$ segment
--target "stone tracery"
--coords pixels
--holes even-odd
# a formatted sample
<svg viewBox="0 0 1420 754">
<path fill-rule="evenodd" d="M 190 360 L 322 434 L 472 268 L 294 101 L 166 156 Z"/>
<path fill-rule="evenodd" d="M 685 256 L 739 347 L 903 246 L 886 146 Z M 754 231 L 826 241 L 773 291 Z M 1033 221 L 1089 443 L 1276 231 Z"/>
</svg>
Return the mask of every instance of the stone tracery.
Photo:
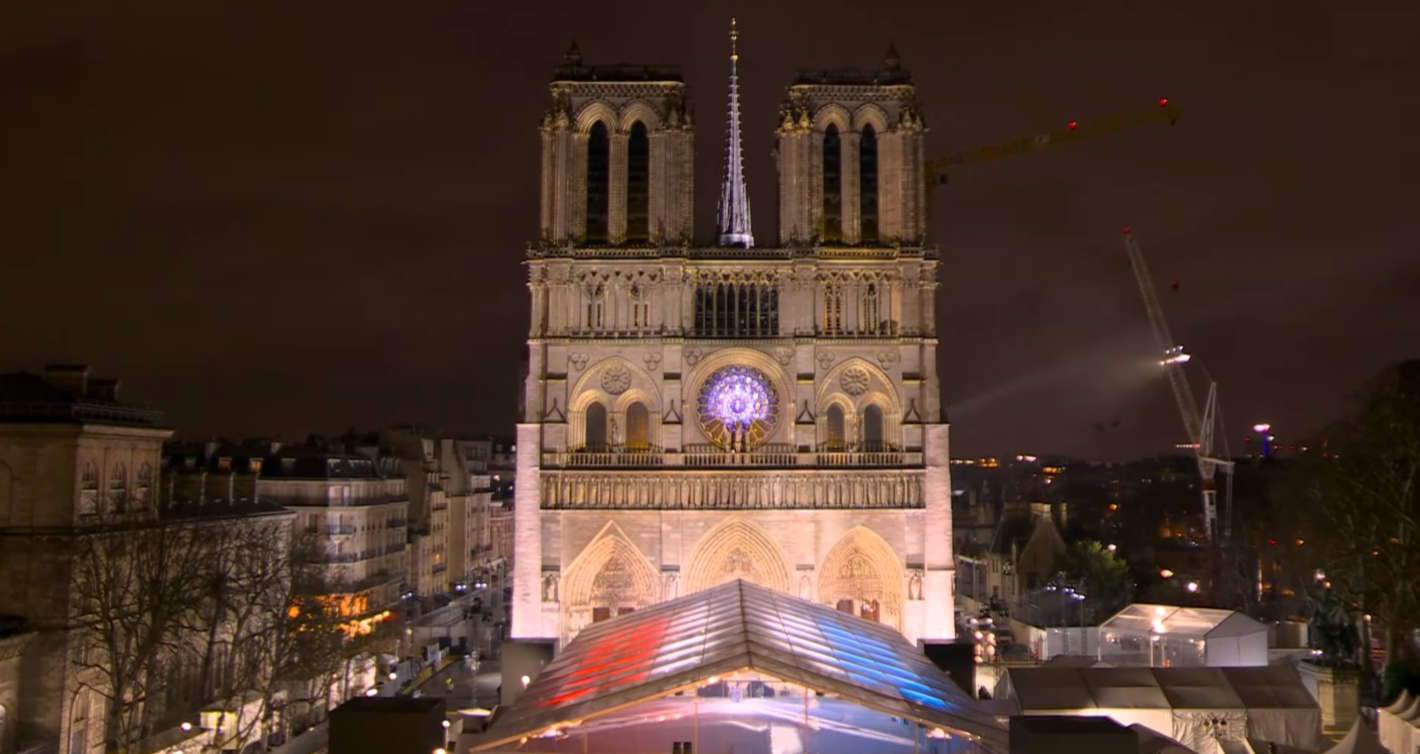
<svg viewBox="0 0 1420 754">
<path fill-rule="evenodd" d="M 711 587 L 729 580 L 740 578 L 784 592 L 790 592 L 789 572 L 780 551 L 756 525 L 740 519 L 733 519 L 722 523 L 703 536 L 696 546 L 686 573 L 684 594 Z"/>
<path fill-rule="evenodd" d="M 829 552 L 820 571 L 819 600 L 845 611 L 901 629 L 904 599 L 903 590 L 905 577 L 900 561 L 888 543 L 866 527 L 858 526 L 846 533 Z"/>
</svg>

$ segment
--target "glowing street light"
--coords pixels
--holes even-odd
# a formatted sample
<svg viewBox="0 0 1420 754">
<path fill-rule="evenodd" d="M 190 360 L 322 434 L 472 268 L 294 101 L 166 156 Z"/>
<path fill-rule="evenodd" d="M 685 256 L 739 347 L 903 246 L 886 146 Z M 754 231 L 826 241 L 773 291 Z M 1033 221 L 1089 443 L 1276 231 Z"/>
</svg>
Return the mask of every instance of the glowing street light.
<svg viewBox="0 0 1420 754">
<path fill-rule="evenodd" d="M 1198 582 L 1194 581 L 1189 581 L 1186 585 L 1186 590 L 1191 593 L 1195 593 L 1199 591 L 1199 586 Z"/>
</svg>

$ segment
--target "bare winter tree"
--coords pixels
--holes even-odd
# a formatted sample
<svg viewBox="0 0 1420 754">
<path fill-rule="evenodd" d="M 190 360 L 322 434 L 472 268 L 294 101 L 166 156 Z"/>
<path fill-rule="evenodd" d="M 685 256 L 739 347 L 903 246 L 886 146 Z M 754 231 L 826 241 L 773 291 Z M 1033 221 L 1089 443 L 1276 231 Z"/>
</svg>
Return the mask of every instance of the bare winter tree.
<svg viewBox="0 0 1420 754">
<path fill-rule="evenodd" d="M 155 671 L 167 658 L 182 654 L 182 632 L 203 595 L 209 542 L 198 528 L 188 523 L 150 522 L 142 525 L 120 526 L 78 537 L 72 559 L 72 615 L 78 649 L 71 654 L 81 680 L 75 690 L 91 689 L 107 701 L 104 728 L 106 747 L 110 752 L 134 749 L 144 736 L 143 707 L 162 682 Z"/>
<path fill-rule="evenodd" d="M 349 672 L 353 661 L 370 651 L 379 634 L 360 634 L 334 595 L 349 593 L 354 585 L 329 582 L 324 554 L 312 534 L 292 532 L 289 514 L 201 517 L 112 527 L 81 538 L 73 558 L 72 601 L 75 636 L 81 650 L 74 653 L 78 691 L 91 689 L 106 700 L 105 741 L 109 752 L 134 751 L 155 726 L 174 724 L 174 715 L 192 714 L 194 704 L 217 704 L 224 708 L 223 729 L 214 733 L 217 743 L 242 745 L 261 738 L 291 689 L 321 708 Z M 177 685 L 190 692 L 173 702 Z"/>
<path fill-rule="evenodd" d="M 1326 577 L 1350 602 L 1355 612 L 1372 615 L 1382 632 L 1387 656 L 1394 659 L 1407 648 L 1402 639 L 1420 624 L 1420 360 L 1386 370 L 1362 399 L 1354 413 L 1328 432 L 1326 450 L 1309 456 L 1300 476 L 1303 495 L 1312 502 L 1327 557 Z"/>
</svg>

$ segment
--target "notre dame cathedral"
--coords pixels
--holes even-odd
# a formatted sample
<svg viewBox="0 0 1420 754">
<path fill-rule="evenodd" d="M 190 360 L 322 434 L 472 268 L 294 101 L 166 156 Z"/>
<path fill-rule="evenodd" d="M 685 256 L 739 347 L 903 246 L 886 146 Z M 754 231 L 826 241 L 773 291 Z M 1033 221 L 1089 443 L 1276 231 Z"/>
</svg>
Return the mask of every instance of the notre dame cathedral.
<svg viewBox="0 0 1420 754">
<path fill-rule="evenodd" d="M 892 51 L 878 70 L 803 72 L 788 87 L 776 124 L 780 229 L 776 245 L 756 243 L 742 164 L 736 36 L 731 28 L 727 122 L 716 245 L 693 246 L 693 123 L 685 84 L 674 67 L 586 65 L 574 45 L 550 82 L 551 104 L 541 123 L 541 234 L 527 254 L 531 308 L 525 398 L 518 430 L 512 638 L 566 641 L 587 625 L 738 577 L 894 626 L 912 640 L 945 640 L 954 636 L 948 440 L 937 381 L 934 309 L 938 260 L 925 244 L 924 127 L 910 76 Z"/>
</svg>

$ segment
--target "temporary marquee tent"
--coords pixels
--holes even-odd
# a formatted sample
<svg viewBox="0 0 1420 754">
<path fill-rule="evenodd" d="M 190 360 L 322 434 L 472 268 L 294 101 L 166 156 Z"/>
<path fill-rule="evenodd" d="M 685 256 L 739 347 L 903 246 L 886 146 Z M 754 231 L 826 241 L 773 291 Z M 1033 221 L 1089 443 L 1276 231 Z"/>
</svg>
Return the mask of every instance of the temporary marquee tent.
<svg viewBox="0 0 1420 754">
<path fill-rule="evenodd" d="M 1379 738 L 1381 744 L 1391 751 L 1400 754 L 1409 754 L 1420 747 L 1420 697 L 1413 696 L 1406 690 L 1402 690 L 1401 695 L 1391 704 L 1379 710 L 1378 718 Z"/>
<path fill-rule="evenodd" d="M 885 741 L 856 709 L 905 728 L 931 731 L 934 741 L 952 741 L 951 751 L 1007 749 L 1007 729 L 894 629 L 817 603 L 737 579 L 587 627 L 535 677 L 522 695 L 495 719 L 485 739 L 473 747 L 478 750 L 507 750 L 523 739 L 547 738 L 550 747 L 568 730 L 587 731 L 609 716 L 636 714 L 641 725 L 684 726 L 681 713 L 698 716 L 710 702 L 700 703 L 701 692 L 737 676 L 754 676 L 744 686 L 750 689 L 798 687 L 801 701 L 784 708 L 777 690 L 766 702 L 738 706 L 739 717 L 756 714 L 777 720 L 761 727 L 788 730 L 802 721 L 817 732 L 810 716 L 832 714 L 828 727 L 854 727 Z M 683 710 L 667 714 L 661 707 L 678 699 Z M 919 751 L 916 741 L 903 739 L 906 751 Z M 621 720 L 616 730 L 625 731 L 631 721 Z M 882 744 L 874 750 L 889 751 L 893 748 Z"/>
<path fill-rule="evenodd" d="M 1386 750 L 1378 739 L 1376 731 L 1372 730 L 1363 718 L 1358 716 L 1345 737 L 1334 746 L 1327 750 L 1324 754 L 1388 754 Z"/>
<path fill-rule="evenodd" d="M 1099 659 L 1116 665 L 1170 667 L 1206 666 L 1211 667 L 1261 666 L 1268 665 L 1268 630 L 1265 625 L 1241 613 L 1230 610 L 1135 603 L 1128 605 L 1099 626 Z"/>
<path fill-rule="evenodd" d="M 1293 667 L 1187 668 L 1109 667 L 1072 668 L 1034 667 L 1008 669 L 997 687 L 997 699 L 1011 699 L 1018 714 L 1054 714 L 1107 715 L 1126 725 L 1141 724 L 1170 737 L 1203 754 L 1222 751 L 1219 740 L 1243 741 L 1253 739 L 1314 750 L 1322 746 L 1320 711 Z"/>
</svg>

